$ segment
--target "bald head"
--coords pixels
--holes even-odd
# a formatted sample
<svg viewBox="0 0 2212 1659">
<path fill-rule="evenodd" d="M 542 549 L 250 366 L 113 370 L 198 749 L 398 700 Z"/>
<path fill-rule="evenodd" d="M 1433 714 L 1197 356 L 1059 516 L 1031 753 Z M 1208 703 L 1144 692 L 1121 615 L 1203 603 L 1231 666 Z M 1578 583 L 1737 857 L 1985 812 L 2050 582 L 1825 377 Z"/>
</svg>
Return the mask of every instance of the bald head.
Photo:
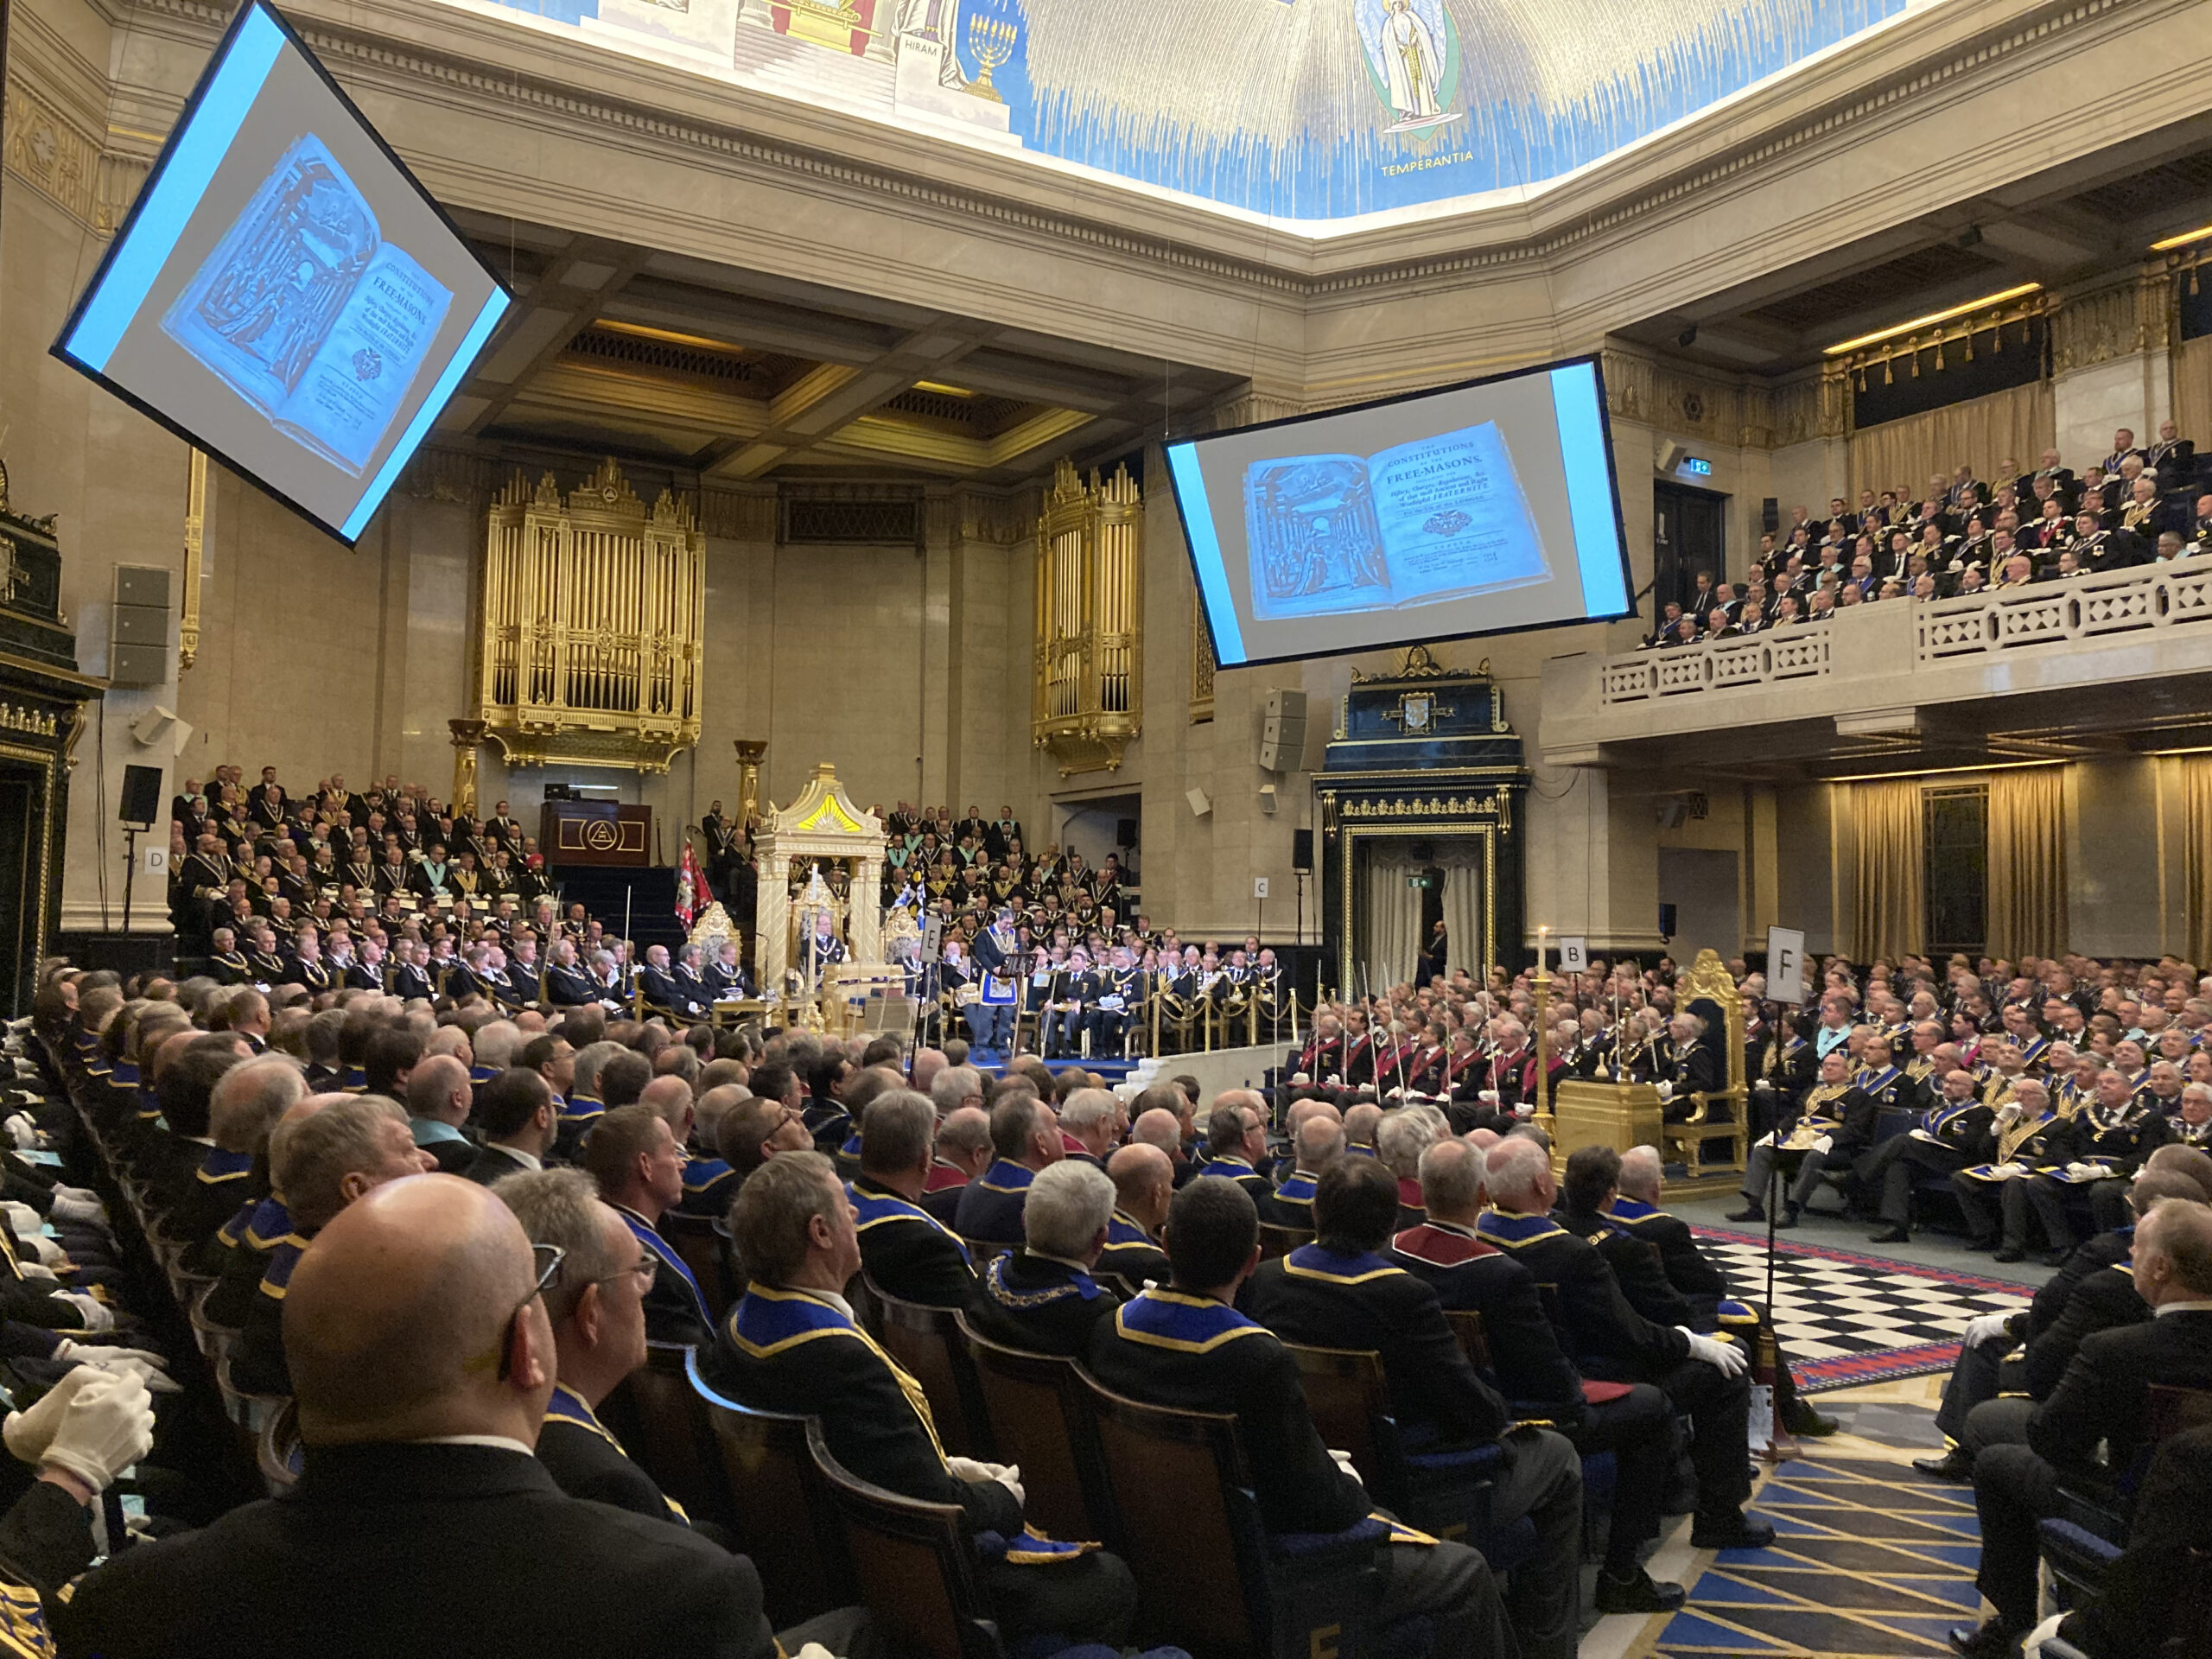
<svg viewBox="0 0 2212 1659">
<path fill-rule="evenodd" d="M 1141 1110 L 1132 1125 L 1131 1138 L 1134 1144 L 1156 1149 L 1169 1159 L 1181 1146 L 1180 1123 L 1176 1113 L 1165 1108 L 1156 1107 Z"/>
<path fill-rule="evenodd" d="M 1376 1131 L 1383 1115 L 1382 1107 L 1371 1102 L 1363 1102 L 1352 1106 L 1344 1115 L 1344 1136 L 1348 1144 L 1371 1147 L 1376 1145 Z"/>
<path fill-rule="evenodd" d="M 1140 1142 L 1116 1150 L 1107 1163 L 1107 1173 L 1116 1191 L 1116 1206 L 1155 1236 L 1166 1217 L 1173 1191 L 1173 1164 L 1168 1154 L 1155 1145 Z"/>
<path fill-rule="evenodd" d="M 500 1435 L 533 1446 L 553 1384 L 551 1333 L 543 1306 L 531 1294 L 536 1274 L 529 1241 L 512 1212 L 486 1188 L 452 1176 L 423 1174 L 387 1183 L 351 1205 L 325 1227 L 295 1268 L 282 1313 L 284 1346 L 297 1401 L 302 1439 L 311 1445 L 374 1443 L 466 1433 Z"/>
<path fill-rule="evenodd" d="M 467 1121 L 472 1103 L 472 1090 L 467 1065 L 451 1053 L 433 1054 L 416 1063 L 409 1072 L 406 1087 L 406 1103 L 410 1117 L 436 1120 L 457 1128 Z"/>
<path fill-rule="evenodd" d="M 1318 1176 L 1342 1154 L 1344 1144 L 1343 1128 L 1332 1112 L 1326 1116 L 1311 1116 L 1299 1124 L 1293 1135 L 1296 1166 L 1304 1172 Z"/>
<path fill-rule="evenodd" d="M 688 1137 L 696 1116 L 695 1097 L 690 1084 L 680 1076 L 671 1074 L 657 1077 L 641 1091 L 637 1103 L 648 1107 L 668 1123 L 680 1147 Z"/>
<path fill-rule="evenodd" d="M 1659 1202 L 1662 1186 L 1662 1163 L 1657 1149 L 1649 1146 L 1637 1146 L 1622 1154 L 1616 1189 L 1623 1196 L 1655 1206 Z"/>
<path fill-rule="evenodd" d="M 1471 1226 L 1480 1213 L 1485 1171 L 1484 1154 L 1465 1141 L 1448 1137 L 1432 1145 L 1420 1156 L 1419 1171 L 1425 1210 L 1431 1219 Z"/>
</svg>

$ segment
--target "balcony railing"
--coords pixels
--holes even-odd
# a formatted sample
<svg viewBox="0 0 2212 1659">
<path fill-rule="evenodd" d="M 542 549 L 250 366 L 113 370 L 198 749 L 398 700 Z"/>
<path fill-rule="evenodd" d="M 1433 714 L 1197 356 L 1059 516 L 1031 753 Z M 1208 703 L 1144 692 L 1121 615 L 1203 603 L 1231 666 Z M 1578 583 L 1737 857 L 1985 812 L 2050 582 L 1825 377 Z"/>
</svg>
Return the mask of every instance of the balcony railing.
<svg viewBox="0 0 2212 1659">
<path fill-rule="evenodd" d="M 1913 620 L 1916 661 L 1922 665 L 1999 656 L 2020 649 L 2146 631 L 2190 628 L 2212 622 L 2212 556 L 2163 568 L 2134 569 L 1930 601 L 1883 601 L 1885 619 L 1894 606 L 1909 605 Z M 1694 645 L 1607 657 L 1599 677 L 1599 703 L 1605 708 L 1631 706 L 1675 697 L 1823 677 L 1837 671 L 1830 622 L 1794 625 L 1781 631 Z"/>
</svg>

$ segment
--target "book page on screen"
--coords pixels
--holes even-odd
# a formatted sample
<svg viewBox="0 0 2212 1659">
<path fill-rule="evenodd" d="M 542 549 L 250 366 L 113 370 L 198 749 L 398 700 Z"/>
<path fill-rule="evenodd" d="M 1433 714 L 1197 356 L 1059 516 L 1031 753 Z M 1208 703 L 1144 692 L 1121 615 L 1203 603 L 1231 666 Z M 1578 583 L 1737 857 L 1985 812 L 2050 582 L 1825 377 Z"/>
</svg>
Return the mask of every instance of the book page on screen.
<svg viewBox="0 0 2212 1659">
<path fill-rule="evenodd" d="M 1218 662 L 1224 667 L 1627 614 L 1629 588 L 1600 384 L 1594 361 L 1576 359 L 1465 386 L 1169 445 L 1170 470 Z"/>
</svg>

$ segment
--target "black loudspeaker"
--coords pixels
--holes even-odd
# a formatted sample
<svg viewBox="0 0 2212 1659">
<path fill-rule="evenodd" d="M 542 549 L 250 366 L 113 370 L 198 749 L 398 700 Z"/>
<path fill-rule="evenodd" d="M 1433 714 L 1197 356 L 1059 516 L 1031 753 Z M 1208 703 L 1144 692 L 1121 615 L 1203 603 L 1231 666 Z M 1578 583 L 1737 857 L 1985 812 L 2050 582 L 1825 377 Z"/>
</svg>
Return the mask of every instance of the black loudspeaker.
<svg viewBox="0 0 2212 1659">
<path fill-rule="evenodd" d="M 1676 929 L 1676 906 L 1669 903 L 1661 903 L 1658 908 L 1658 931 L 1663 941 L 1671 939 L 1675 935 Z"/>
<path fill-rule="evenodd" d="M 1132 849 L 1137 845 L 1138 835 L 1138 820 L 1132 818 L 1120 818 L 1116 820 L 1116 847 L 1124 849 Z"/>
<path fill-rule="evenodd" d="M 1763 501 L 1761 511 L 1761 531 L 1767 533 L 1777 533 L 1780 526 L 1778 499 L 1775 498 L 1765 498 Z"/>
<path fill-rule="evenodd" d="M 151 826 L 161 816 L 162 772 L 158 766 L 128 765 L 124 767 L 118 822 Z"/>
<path fill-rule="evenodd" d="M 1313 868 L 1313 833 L 1311 829 L 1298 829 L 1294 831 L 1293 869 L 1295 874 L 1311 874 Z"/>
</svg>

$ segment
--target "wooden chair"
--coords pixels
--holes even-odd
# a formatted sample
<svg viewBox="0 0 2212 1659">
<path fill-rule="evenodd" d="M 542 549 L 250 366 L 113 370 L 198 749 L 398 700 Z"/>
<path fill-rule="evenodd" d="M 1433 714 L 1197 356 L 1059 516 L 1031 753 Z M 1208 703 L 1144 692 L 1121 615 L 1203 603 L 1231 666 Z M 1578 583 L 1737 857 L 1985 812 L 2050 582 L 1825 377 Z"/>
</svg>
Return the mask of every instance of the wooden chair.
<svg viewBox="0 0 2212 1659">
<path fill-rule="evenodd" d="M 1314 1241 L 1314 1231 L 1263 1222 L 1259 1226 L 1259 1241 L 1263 1259 L 1277 1259 Z"/>
<path fill-rule="evenodd" d="M 877 1626 L 898 1652 L 926 1659 L 1005 1659 L 998 1630 L 976 1572 L 976 1556 L 960 1505 L 930 1503 L 907 1498 L 860 1480 L 841 1467 L 824 1445 L 818 1421 L 806 1421 L 808 1450 L 843 1526 L 845 1542 L 866 1604 Z"/>
<path fill-rule="evenodd" d="M 1505 1573 L 1534 1551 L 1533 1527 L 1516 1524 L 1502 1534 L 1492 1524 L 1493 1477 L 1503 1456 L 1496 1445 L 1428 1452 L 1407 1448 L 1393 1414 L 1380 1356 L 1371 1351 L 1335 1350 L 1286 1344 L 1297 1363 L 1310 1415 L 1326 1445 L 1347 1452 L 1371 1496 L 1413 1527 L 1481 1548 L 1496 1572 Z"/>
<path fill-rule="evenodd" d="M 1326 1538 L 1269 1540 L 1264 1530 L 1234 1416 L 1154 1408 L 1115 1394 L 1085 1375 L 1109 1487 L 1115 1525 L 1110 1541 L 1143 1588 L 1137 1624 L 1145 1645 L 1172 1643 L 1212 1659 L 1305 1659 L 1325 1652 L 1367 1653 L 1373 1609 L 1380 1592 L 1379 1556 L 1388 1529 L 1376 1522 Z"/>
<path fill-rule="evenodd" d="M 714 1217 L 685 1214 L 672 1211 L 663 1216 L 658 1230 L 671 1243 L 698 1283 L 713 1321 L 719 1326 L 736 1298 L 733 1292 L 733 1275 L 725 1248 L 726 1236 Z"/>
<path fill-rule="evenodd" d="M 717 1478 L 713 1427 L 703 1400 L 690 1385 L 696 1351 L 683 1345 L 649 1342 L 646 1363 L 619 1384 L 601 1404 L 597 1414 L 632 1459 L 692 1516 L 729 1525 L 734 1505 L 727 1484 Z"/>
<path fill-rule="evenodd" d="M 962 1315 L 958 1319 L 1000 1459 L 1021 1468 L 1026 1518 L 1055 1540 L 1090 1541 L 1104 1539 L 1105 1478 L 1087 1396 L 1073 1359 L 1027 1353 L 1004 1347 L 977 1334 Z"/>
<path fill-rule="evenodd" d="M 231 1357 L 226 1353 L 216 1363 L 216 1379 L 226 1416 L 252 1441 L 257 1441 L 261 1432 L 283 1407 L 289 1402 L 289 1396 L 245 1393 L 232 1380 Z"/>
<path fill-rule="evenodd" d="M 287 1400 L 269 1421 L 259 1437 L 257 1466 L 270 1497 L 283 1497 L 295 1487 L 303 1467 L 303 1448 L 299 1436 L 296 1402 Z"/>
<path fill-rule="evenodd" d="M 713 1433 L 715 1457 L 732 1497 L 734 1519 L 730 1528 L 736 1547 L 753 1560 L 762 1581 L 768 1618 L 773 1626 L 782 1630 L 859 1599 L 859 1587 L 826 1481 L 809 1447 L 809 1418 L 755 1410 L 715 1391 L 700 1376 L 695 1360 L 688 1370 L 688 1381 L 704 1405 Z"/>
<path fill-rule="evenodd" d="M 866 1286 L 881 1310 L 882 1326 L 878 1339 L 894 1362 L 920 1383 L 930 1405 L 940 1442 L 947 1454 L 1001 1462 L 991 1448 L 988 1421 L 963 1341 L 956 1312 L 893 1299 L 871 1281 Z"/>
<path fill-rule="evenodd" d="M 240 1338 L 238 1328 L 216 1325 L 207 1319 L 203 1311 L 206 1298 L 201 1295 L 188 1305 L 188 1318 L 197 1346 L 212 1365 L 226 1359 Z"/>
<path fill-rule="evenodd" d="M 1456 1310 L 1446 1309 L 1446 1316 L 1470 1363 L 1479 1371 L 1491 1371 L 1491 1358 L 1481 1314 L 1477 1309 Z"/>
</svg>

